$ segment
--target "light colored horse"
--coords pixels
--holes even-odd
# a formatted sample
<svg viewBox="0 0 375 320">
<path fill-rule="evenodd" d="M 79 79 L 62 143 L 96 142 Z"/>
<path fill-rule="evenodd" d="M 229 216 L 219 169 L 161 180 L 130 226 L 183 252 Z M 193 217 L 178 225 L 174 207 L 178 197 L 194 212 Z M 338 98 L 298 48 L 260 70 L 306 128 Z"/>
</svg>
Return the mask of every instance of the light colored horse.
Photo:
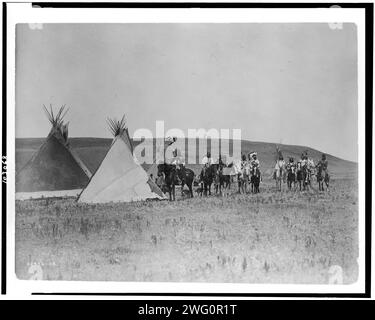
<svg viewBox="0 0 375 320">
<path fill-rule="evenodd" d="M 233 166 L 237 177 L 238 187 L 238 192 L 241 193 L 247 193 L 247 186 L 249 182 L 250 174 L 250 168 L 247 164 L 243 165 L 241 161 L 236 161 Z"/>
<path fill-rule="evenodd" d="M 286 182 L 285 181 L 286 172 L 285 165 L 285 161 L 283 160 L 277 160 L 274 170 L 274 178 L 276 181 L 276 187 L 277 191 L 281 191 L 282 189 L 282 181 Z"/>
</svg>

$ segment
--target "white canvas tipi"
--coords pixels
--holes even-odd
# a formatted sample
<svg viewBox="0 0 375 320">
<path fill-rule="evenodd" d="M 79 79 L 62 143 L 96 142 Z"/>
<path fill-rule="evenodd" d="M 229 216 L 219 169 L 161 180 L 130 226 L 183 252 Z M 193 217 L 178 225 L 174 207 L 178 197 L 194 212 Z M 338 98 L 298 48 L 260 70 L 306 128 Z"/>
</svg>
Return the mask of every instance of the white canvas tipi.
<svg viewBox="0 0 375 320">
<path fill-rule="evenodd" d="M 146 172 L 133 155 L 133 149 L 125 123 L 124 117 L 119 121 L 109 120 L 110 127 L 114 136 L 113 141 L 109 150 L 99 167 L 90 180 L 88 184 L 78 198 L 78 202 L 91 203 L 126 202 L 150 199 L 165 199 L 166 197 L 153 181 L 150 180 Z"/>
</svg>

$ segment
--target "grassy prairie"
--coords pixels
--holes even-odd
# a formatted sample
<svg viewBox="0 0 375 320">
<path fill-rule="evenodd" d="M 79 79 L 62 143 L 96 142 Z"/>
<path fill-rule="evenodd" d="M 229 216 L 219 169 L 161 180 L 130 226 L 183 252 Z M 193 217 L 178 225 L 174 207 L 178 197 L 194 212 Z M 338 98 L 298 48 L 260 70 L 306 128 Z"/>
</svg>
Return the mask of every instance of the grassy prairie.
<svg viewBox="0 0 375 320">
<path fill-rule="evenodd" d="M 272 181 L 265 181 L 261 186 L 261 193 L 257 195 L 241 195 L 233 193 L 227 197 L 212 196 L 207 198 L 181 199 L 175 202 L 163 201 L 149 201 L 129 203 L 97 205 L 84 205 L 76 203 L 74 199 L 51 199 L 16 202 L 16 274 L 21 279 L 29 279 L 28 262 L 43 263 L 43 279 L 66 280 L 162 281 L 257 283 L 328 283 L 328 268 L 333 265 L 341 265 L 344 273 L 344 283 L 356 282 L 357 276 L 358 236 L 358 194 L 356 181 L 352 179 L 337 179 L 332 181 L 331 192 L 320 193 L 313 190 L 306 192 L 275 192 Z"/>
</svg>

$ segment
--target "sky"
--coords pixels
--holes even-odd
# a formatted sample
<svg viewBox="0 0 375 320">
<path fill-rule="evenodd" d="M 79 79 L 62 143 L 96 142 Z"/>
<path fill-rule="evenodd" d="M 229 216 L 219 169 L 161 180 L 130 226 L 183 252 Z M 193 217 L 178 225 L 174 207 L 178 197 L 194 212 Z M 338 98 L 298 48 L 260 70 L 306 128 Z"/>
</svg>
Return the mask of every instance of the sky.
<svg viewBox="0 0 375 320">
<path fill-rule="evenodd" d="M 155 132 L 155 120 L 164 120 L 166 129 L 179 128 L 187 133 L 187 129 L 241 129 L 242 139 L 308 146 L 348 160 L 357 161 L 358 154 L 357 99 L 357 32 L 355 24 L 344 24 L 342 29 L 332 29 L 326 23 L 254 24 L 223 23 L 219 24 L 43 24 L 41 29 L 19 24 L 16 31 L 16 137 L 45 137 L 51 128 L 41 105 L 52 104 L 56 109 L 64 104 L 70 108 L 65 118 L 69 122 L 69 136 L 74 137 L 112 137 L 106 122 L 107 117 L 127 117 L 130 134 L 139 128 L 147 128 Z"/>
</svg>

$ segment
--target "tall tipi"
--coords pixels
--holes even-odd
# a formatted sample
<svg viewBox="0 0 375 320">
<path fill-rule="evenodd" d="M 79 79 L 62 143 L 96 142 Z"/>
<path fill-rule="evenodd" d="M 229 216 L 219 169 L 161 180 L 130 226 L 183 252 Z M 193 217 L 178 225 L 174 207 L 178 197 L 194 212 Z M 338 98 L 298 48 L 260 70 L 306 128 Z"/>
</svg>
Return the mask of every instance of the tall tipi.
<svg viewBox="0 0 375 320">
<path fill-rule="evenodd" d="M 26 164 L 16 173 L 16 199 L 22 200 L 26 199 L 48 197 L 77 196 L 81 191 L 84 186 L 88 183 L 91 173 L 88 169 L 75 153 L 69 146 L 68 137 L 68 123 L 64 124 L 63 119 L 67 111 L 63 105 L 55 115 L 51 105 L 49 110 L 43 106 L 52 127 L 45 141 Z"/>
<path fill-rule="evenodd" d="M 126 202 L 150 199 L 165 199 L 165 196 L 160 189 L 148 176 L 133 154 L 133 148 L 125 121 L 125 116 L 120 121 L 112 120 L 108 120 L 110 128 L 114 137 L 110 148 L 97 170 L 93 175 L 88 184 L 78 198 L 78 202 L 89 203 Z"/>
</svg>

